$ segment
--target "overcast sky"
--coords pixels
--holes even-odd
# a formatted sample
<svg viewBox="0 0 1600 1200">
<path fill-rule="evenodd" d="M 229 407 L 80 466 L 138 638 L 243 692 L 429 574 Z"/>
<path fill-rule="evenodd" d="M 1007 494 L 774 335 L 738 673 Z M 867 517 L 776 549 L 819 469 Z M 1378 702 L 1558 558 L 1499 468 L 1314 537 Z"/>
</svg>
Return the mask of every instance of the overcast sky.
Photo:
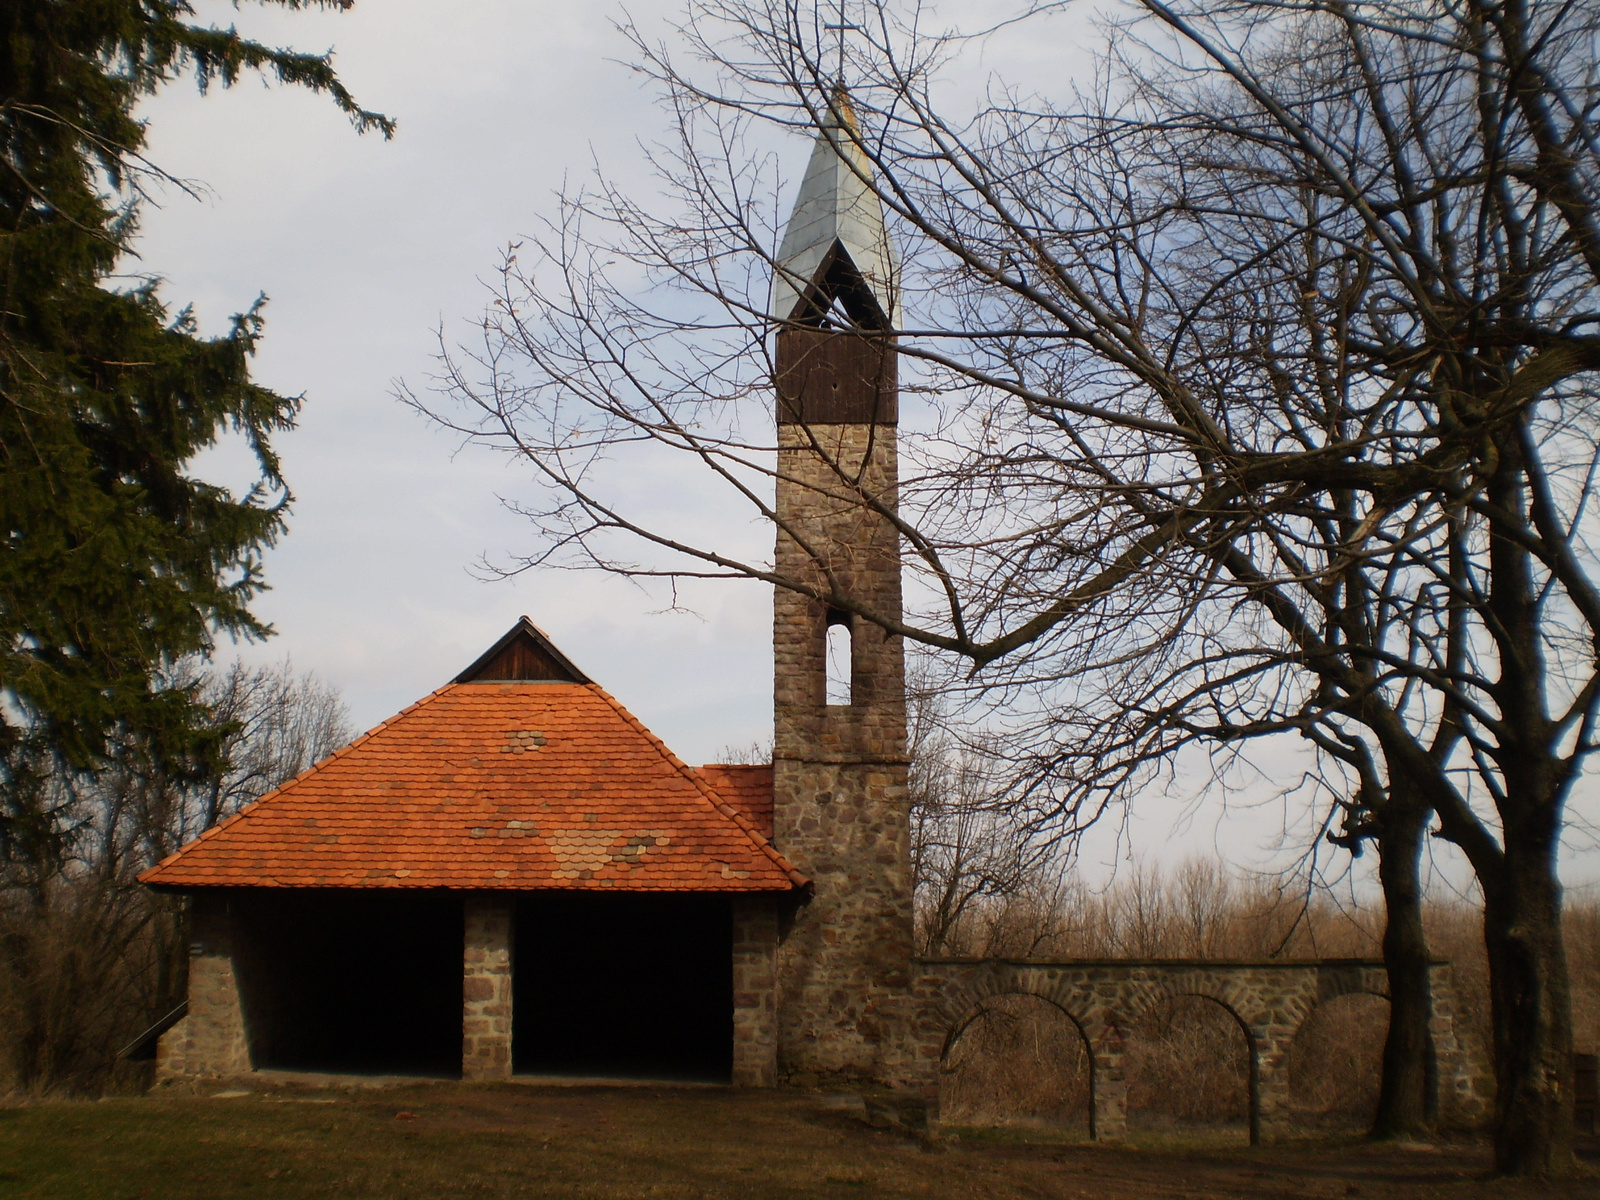
<svg viewBox="0 0 1600 1200">
<path fill-rule="evenodd" d="M 279 635 L 247 657 L 291 658 L 341 688 L 359 727 L 368 727 L 444 683 L 526 612 L 574 659 L 694 762 L 767 734 L 766 598 L 758 588 L 724 588 L 704 599 L 702 618 L 650 615 L 653 600 L 619 581 L 559 572 L 492 584 L 474 577 L 473 563 L 529 543 L 520 525 L 496 500 L 521 484 L 498 459 L 457 447 L 393 399 L 395 380 L 426 387 L 438 327 L 462 337 L 486 301 L 483 286 L 506 243 L 532 230 L 565 175 L 584 175 L 598 153 L 625 176 L 635 159 L 630 142 L 660 126 L 649 95 L 629 70 L 609 60 L 624 52 L 609 5 L 476 0 L 441 6 L 419 0 L 366 0 L 348 15 L 274 14 L 220 5 L 200 10 L 270 43 L 337 51 L 337 68 L 362 103 L 399 119 L 396 139 L 357 135 L 326 99 L 251 82 L 200 99 L 190 85 L 175 86 L 142 110 L 151 125 L 151 158 L 171 173 L 205 185 L 201 202 L 173 191 L 144 221 L 140 267 L 165 278 L 169 300 L 194 303 L 204 326 L 214 331 L 262 291 L 271 299 L 255 377 L 270 388 L 306 397 L 300 428 L 280 444 L 295 501 L 288 534 L 267 560 L 270 590 L 257 606 Z M 203 468 L 238 482 L 237 462 L 222 454 Z"/>
<path fill-rule="evenodd" d="M 202 189 L 200 201 L 173 190 L 144 218 L 136 269 L 163 277 L 169 304 L 191 303 L 209 333 L 263 292 L 271 299 L 255 377 L 268 388 L 306 396 L 300 427 L 278 443 L 295 499 L 288 535 L 266 560 L 271 589 L 256 606 L 279 635 L 240 652 L 254 662 L 288 657 L 342 690 L 358 728 L 368 728 L 447 681 L 526 612 L 579 664 L 692 764 L 771 737 L 770 595 L 759 585 L 721 584 L 691 593 L 696 615 L 662 612 L 662 600 L 618 579 L 552 570 L 489 583 L 473 564 L 532 546 L 526 528 L 497 498 L 527 493 L 523 473 L 480 450 L 464 450 L 394 400 L 395 381 L 426 388 L 440 327 L 450 339 L 469 337 L 503 247 L 534 230 L 564 180 L 581 181 L 599 161 L 611 177 L 644 186 L 638 142 L 659 136 L 663 118 L 648 84 L 626 66 L 619 5 L 528 0 L 363 0 L 349 15 L 287 14 L 201 2 L 200 15 L 275 45 L 337 50 L 336 68 L 360 101 L 399 120 L 396 139 L 357 135 L 327 100 L 251 80 L 201 99 L 190 84 L 177 85 L 145 105 L 153 161 Z M 1221 795 L 1149 804 L 1131 834 L 1135 849 L 1166 856 L 1219 850 L 1245 866 L 1274 860 L 1283 817 L 1261 786 L 1223 806 Z M 1087 19 L 1054 22 L 1050 38 L 1012 38 L 977 49 L 957 68 L 975 83 L 995 69 L 1047 86 L 1086 61 Z M 665 32 L 679 0 L 642 0 L 627 6 L 636 22 Z M 236 485 L 248 480 L 236 450 L 209 455 L 200 473 Z M 1092 840 L 1088 857 L 1100 870 L 1128 845 L 1109 834 Z M 810 147 L 796 138 L 785 171 L 797 181 Z M 1593 878 L 1595 851 L 1581 849 L 1568 876 Z"/>
</svg>

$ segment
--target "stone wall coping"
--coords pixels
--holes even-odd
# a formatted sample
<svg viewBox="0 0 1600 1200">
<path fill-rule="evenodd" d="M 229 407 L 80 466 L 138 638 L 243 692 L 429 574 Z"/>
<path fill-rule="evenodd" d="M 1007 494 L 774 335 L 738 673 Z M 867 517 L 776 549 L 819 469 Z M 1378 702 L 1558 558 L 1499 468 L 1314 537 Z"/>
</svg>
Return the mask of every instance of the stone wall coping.
<svg viewBox="0 0 1600 1200">
<path fill-rule="evenodd" d="M 1127 958 L 1073 958 L 1051 959 L 1025 958 L 913 958 L 914 965 L 929 966 L 971 966 L 994 965 L 1034 967 L 1089 968 L 1174 967 L 1191 969 L 1256 968 L 1292 970 L 1327 967 L 1384 968 L 1383 959 L 1370 958 L 1263 959 Z M 1436 959 L 1430 961 L 1431 966 L 1450 966 L 1450 960 Z"/>
</svg>

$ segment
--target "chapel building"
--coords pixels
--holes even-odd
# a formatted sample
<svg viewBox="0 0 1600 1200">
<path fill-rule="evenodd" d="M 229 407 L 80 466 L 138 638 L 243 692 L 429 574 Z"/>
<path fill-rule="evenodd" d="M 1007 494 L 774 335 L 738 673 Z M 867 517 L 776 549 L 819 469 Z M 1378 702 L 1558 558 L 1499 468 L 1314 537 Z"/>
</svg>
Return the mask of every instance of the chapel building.
<svg viewBox="0 0 1600 1200">
<path fill-rule="evenodd" d="M 904 659 L 894 628 L 902 613 L 897 504 L 897 269 L 867 160 L 846 123 L 821 129 L 774 267 L 777 575 L 790 586 L 774 589 L 774 761 L 763 766 L 687 766 L 525 618 L 454 680 L 199 838 L 141 876 L 149 886 L 190 896 L 193 931 L 187 1007 L 153 1030 L 160 1078 L 230 1078 L 262 1070 L 460 1077 L 609 1077 L 860 1088 L 882 1102 L 891 1087 L 903 1118 L 938 1125 L 938 1074 L 963 1033 L 1005 995 L 1035 996 L 1073 1022 L 1089 1059 L 1089 1136 L 1115 1142 L 1128 1134 L 1127 1032 L 1157 1005 L 1200 995 L 1231 1013 L 1247 1041 L 1248 1121 L 1252 1145 L 1293 1124 L 1289 1055 L 1299 1029 L 1321 1005 L 1351 994 L 1388 995 L 1381 960 L 913 960 Z M 1483 1047 L 1454 1024 L 1458 1004 L 1448 962 L 1430 969 L 1436 1100 L 1443 1120 L 1471 1126 L 1492 1110 L 1493 1079 Z"/>
<path fill-rule="evenodd" d="M 840 1078 L 914 1087 L 920 1067 L 910 1043 L 912 928 L 903 649 L 881 626 L 901 615 L 896 496 L 896 267 L 867 160 L 840 125 L 820 131 L 775 267 L 778 573 L 808 590 L 776 589 L 773 763 L 688 767 L 525 618 L 454 680 L 195 840 L 141 876 L 148 886 L 190 896 L 193 929 L 187 1011 L 159 1037 L 158 1074 L 169 1079 L 236 1076 L 260 1069 L 503 1078 L 515 1075 L 711 1080 L 770 1087 L 783 1078 Z"/>
</svg>

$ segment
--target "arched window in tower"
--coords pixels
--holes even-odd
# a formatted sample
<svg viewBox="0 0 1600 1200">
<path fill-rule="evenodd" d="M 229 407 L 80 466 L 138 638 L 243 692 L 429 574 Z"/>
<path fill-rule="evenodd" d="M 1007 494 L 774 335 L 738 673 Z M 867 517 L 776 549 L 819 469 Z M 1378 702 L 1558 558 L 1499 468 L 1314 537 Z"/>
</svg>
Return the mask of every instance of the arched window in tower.
<svg viewBox="0 0 1600 1200">
<path fill-rule="evenodd" d="M 831 706 L 852 704 L 852 639 L 849 613 L 834 611 L 829 613 L 825 645 L 826 703 Z"/>
</svg>

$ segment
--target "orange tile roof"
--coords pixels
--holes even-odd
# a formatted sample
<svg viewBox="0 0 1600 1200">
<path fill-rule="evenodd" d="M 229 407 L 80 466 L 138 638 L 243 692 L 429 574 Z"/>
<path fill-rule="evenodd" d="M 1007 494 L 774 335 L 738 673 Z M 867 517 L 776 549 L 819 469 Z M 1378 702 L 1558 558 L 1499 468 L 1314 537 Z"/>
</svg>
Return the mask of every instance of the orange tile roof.
<svg viewBox="0 0 1600 1200">
<path fill-rule="evenodd" d="M 773 767 L 769 764 L 754 765 L 734 764 L 706 764 L 696 770 L 711 788 L 748 819 L 763 836 L 769 840 L 773 837 L 774 821 L 774 782 Z"/>
<path fill-rule="evenodd" d="M 190 843 L 139 877 L 148 885 L 179 890 L 211 886 L 661 890 L 729 892 L 792 890 L 808 881 L 772 847 L 753 821 L 684 764 L 603 688 L 588 682 L 473 682 L 447 685 Z"/>
</svg>

